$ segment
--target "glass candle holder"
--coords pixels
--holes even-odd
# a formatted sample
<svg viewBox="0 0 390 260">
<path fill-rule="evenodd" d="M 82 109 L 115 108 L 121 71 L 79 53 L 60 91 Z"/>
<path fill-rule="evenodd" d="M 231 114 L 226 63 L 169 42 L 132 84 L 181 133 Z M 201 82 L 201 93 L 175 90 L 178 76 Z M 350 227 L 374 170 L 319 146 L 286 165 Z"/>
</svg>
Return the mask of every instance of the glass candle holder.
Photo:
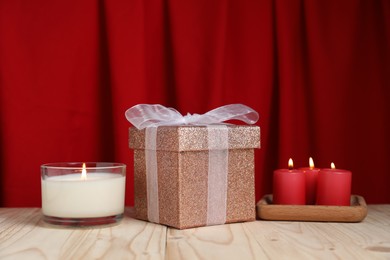
<svg viewBox="0 0 390 260">
<path fill-rule="evenodd" d="M 93 162 L 82 163 L 78 162 L 68 162 L 64 163 L 52 163 L 41 165 L 42 212 L 44 221 L 51 224 L 67 226 L 85 226 L 104 225 L 118 223 L 122 218 L 124 212 L 126 165 L 119 163 Z"/>
</svg>

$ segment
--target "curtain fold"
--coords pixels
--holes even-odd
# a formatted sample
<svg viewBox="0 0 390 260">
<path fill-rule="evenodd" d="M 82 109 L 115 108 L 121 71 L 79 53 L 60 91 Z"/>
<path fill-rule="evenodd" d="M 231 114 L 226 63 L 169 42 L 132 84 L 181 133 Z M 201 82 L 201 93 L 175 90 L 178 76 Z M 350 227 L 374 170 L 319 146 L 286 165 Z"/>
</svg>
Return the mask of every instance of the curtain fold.
<svg viewBox="0 0 390 260">
<path fill-rule="evenodd" d="M 20 0 L 5 0 L 0 2 L 0 194 L 0 206 L 40 206 L 40 191 L 39 166 L 44 163 L 59 161 L 114 161 L 127 163 L 127 176 L 126 205 L 133 205 L 133 168 L 132 153 L 128 147 L 128 123 L 123 115 L 126 109 L 138 103 L 158 103 L 176 108 L 182 113 L 204 113 L 216 107 L 231 103 L 242 103 L 259 111 L 262 136 L 262 148 L 256 152 L 256 199 L 272 191 L 272 173 L 275 168 L 287 167 L 288 158 L 293 158 L 296 167 L 307 165 L 309 156 L 313 157 L 317 167 L 328 167 L 332 161 L 340 168 L 350 169 L 353 173 L 352 193 L 363 195 L 369 203 L 390 203 L 388 159 L 390 155 L 390 59 L 389 55 L 390 23 L 390 1 L 310 1 L 306 0 L 276 1 L 267 0 L 255 1 L 158 0 L 72 1 L 65 3 L 42 0 L 32 3 Z"/>
</svg>

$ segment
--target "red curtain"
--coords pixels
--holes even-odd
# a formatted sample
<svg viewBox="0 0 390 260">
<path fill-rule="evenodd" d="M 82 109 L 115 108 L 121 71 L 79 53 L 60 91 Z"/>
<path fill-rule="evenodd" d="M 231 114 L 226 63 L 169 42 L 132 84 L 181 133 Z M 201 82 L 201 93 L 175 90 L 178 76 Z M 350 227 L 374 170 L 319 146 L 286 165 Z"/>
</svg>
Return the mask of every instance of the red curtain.
<svg viewBox="0 0 390 260">
<path fill-rule="evenodd" d="M 275 168 L 286 167 L 289 157 L 293 158 L 296 166 L 307 166 L 309 156 L 313 157 L 317 167 L 328 167 L 332 161 L 340 168 L 350 169 L 353 173 L 352 193 L 363 195 L 369 203 L 390 203 L 390 173 L 388 169 L 390 154 L 390 61 L 389 57 L 390 25 L 390 1 L 337 0 L 323 1 L 308 0 L 276 1 L 181 0 L 47 1 L 2 0 L 0 4 L 0 146 L 1 206 L 40 206 L 40 164 L 59 161 L 113 161 L 127 163 L 127 205 L 133 204 L 132 153 L 128 147 L 128 123 L 124 116 L 125 109 L 139 103 L 158 103 L 176 108 L 183 113 L 202 113 L 222 105 L 233 103 L 243 103 L 259 111 L 262 134 L 262 148 L 256 152 L 256 199 L 272 191 L 272 175 Z"/>
</svg>

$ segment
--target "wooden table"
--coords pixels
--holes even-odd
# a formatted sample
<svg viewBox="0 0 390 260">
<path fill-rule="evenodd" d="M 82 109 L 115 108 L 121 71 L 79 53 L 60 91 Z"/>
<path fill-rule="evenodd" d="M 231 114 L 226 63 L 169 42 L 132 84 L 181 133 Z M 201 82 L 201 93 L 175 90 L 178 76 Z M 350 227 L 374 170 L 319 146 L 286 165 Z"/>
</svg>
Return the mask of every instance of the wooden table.
<svg viewBox="0 0 390 260">
<path fill-rule="evenodd" d="M 330 223 L 308 222 L 262 221 L 179 230 L 138 220 L 132 218 L 132 208 L 126 208 L 126 215 L 119 225 L 101 228 L 69 228 L 65 229 L 55 228 L 44 223 L 41 217 L 41 210 L 37 208 L 0 208 L 0 259 L 181 259 L 314 259 L 390 259 L 390 205 L 368 205 L 368 215 L 362 223 Z"/>
</svg>

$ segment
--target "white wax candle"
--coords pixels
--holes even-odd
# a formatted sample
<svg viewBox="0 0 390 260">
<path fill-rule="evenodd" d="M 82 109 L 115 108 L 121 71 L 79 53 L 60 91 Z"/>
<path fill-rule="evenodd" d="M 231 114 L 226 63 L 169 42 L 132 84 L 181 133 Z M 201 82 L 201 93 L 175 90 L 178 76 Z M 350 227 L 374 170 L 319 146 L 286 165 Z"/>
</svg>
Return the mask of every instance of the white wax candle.
<svg viewBox="0 0 390 260">
<path fill-rule="evenodd" d="M 88 173 L 86 181 L 81 179 L 80 174 L 72 174 L 49 177 L 41 181 L 42 187 L 42 210 L 44 215 L 49 216 L 65 218 L 91 218 L 112 216 L 124 213 L 125 181 L 125 176 L 119 174 L 99 173 Z"/>
</svg>

